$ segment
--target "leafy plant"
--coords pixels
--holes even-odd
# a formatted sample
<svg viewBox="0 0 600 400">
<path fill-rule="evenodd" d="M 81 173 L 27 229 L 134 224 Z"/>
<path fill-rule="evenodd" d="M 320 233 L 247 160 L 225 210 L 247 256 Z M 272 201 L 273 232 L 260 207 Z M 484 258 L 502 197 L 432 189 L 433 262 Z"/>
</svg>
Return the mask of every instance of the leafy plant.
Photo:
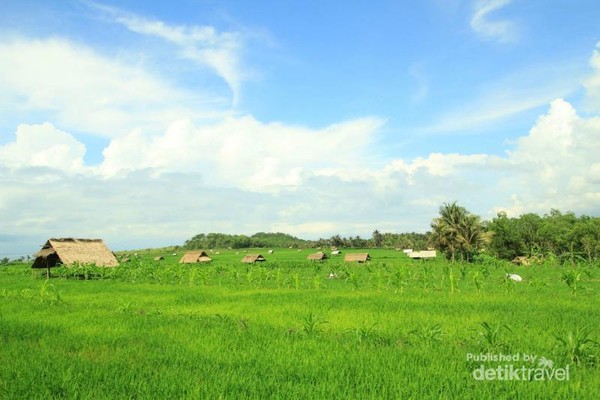
<svg viewBox="0 0 600 400">
<path fill-rule="evenodd" d="M 581 272 L 579 272 L 574 269 L 570 269 L 562 273 L 561 281 L 564 281 L 571 289 L 574 296 L 576 295 L 578 287 L 578 283 L 581 279 Z"/>
<path fill-rule="evenodd" d="M 328 322 L 323 316 L 316 314 L 311 311 L 303 320 L 303 325 L 302 329 L 304 333 L 311 336 L 321 331 L 320 327 Z"/>
<path fill-rule="evenodd" d="M 360 344 L 379 345 L 386 345 L 390 344 L 391 340 L 383 335 L 374 327 L 378 324 L 374 323 L 369 325 L 364 324 L 357 328 L 351 331 L 354 333 L 358 343 Z"/>
<path fill-rule="evenodd" d="M 418 327 L 410 331 L 409 334 L 416 338 L 419 342 L 430 345 L 441 342 L 443 334 L 440 324 L 436 324 L 427 326 L 427 325 L 420 324 Z"/>
<path fill-rule="evenodd" d="M 494 325 L 485 321 L 480 323 L 481 329 L 477 331 L 478 343 L 487 350 L 504 350 L 508 349 L 508 345 L 503 339 L 501 334 L 503 330 L 504 331 L 512 332 L 511 328 L 507 325 L 503 324 L 502 325 L 498 324 Z"/>
<path fill-rule="evenodd" d="M 60 292 L 56 288 L 52 283 L 51 285 L 47 279 L 41 286 L 39 293 L 40 297 L 40 302 L 51 304 L 56 304 L 62 302 L 62 297 Z"/>
<path fill-rule="evenodd" d="M 423 289 L 427 290 L 430 288 L 431 284 L 431 270 L 429 266 L 425 265 L 419 278 L 420 281 L 422 285 Z"/>
<path fill-rule="evenodd" d="M 353 271 L 348 273 L 348 277 L 345 279 L 352 284 L 353 288 L 353 290 L 357 290 L 359 288 L 360 284 L 360 279 L 357 273 Z"/>
<path fill-rule="evenodd" d="M 577 365 L 588 366 L 596 366 L 598 361 L 597 351 L 600 346 L 600 343 L 590 338 L 592 331 L 591 327 L 585 326 L 574 331 L 567 332 L 563 337 L 559 336 L 555 336 L 558 343 L 556 349 L 558 353 L 563 355 L 568 361 Z"/>
<path fill-rule="evenodd" d="M 473 271 L 471 275 L 472 275 L 472 280 L 478 294 L 480 294 L 483 287 L 483 281 L 481 273 L 478 271 Z"/>
<path fill-rule="evenodd" d="M 392 274 L 391 278 L 391 282 L 394 287 L 396 287 L 396 292 L 398 291 L 403 292 L 404 288 L 408 283 L 408 273 L 406 269 L 404 268 L 397 268 Z"/>
</svg>

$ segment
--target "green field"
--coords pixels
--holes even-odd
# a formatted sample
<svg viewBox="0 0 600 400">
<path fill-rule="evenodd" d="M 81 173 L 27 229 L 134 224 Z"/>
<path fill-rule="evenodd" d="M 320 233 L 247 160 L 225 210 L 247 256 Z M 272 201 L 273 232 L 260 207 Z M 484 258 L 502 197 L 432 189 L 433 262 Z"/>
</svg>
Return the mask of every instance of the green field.
<svg viewBox="0 0 600 400">
<path fill-rule="evenodd" d="M 204 265 L 181 265 L 169 251 L 163 261 L 152 261 L 156 253 L 144 252 L 117 268 L 55 268 L 49 281 L 44 272 L 21 263 L 0 268 L 0 398 L 15 399 L 56 398 L 232 398 L 266 398 L 449 399 L 546 398 L 587 399 L 600 398 L 599 348 L 594 341 L 600 340 L 600 264 L 557 265 L 551 262 L 526 268 L 484 257 L 471 264 L 412 260 L 393 250 L 368 250 L 373 260 L 366 264 L 348 264 L 340 257 L 317 263 L 305 260 L 311 250 L 277 249 L 270 255 L 265 248 L 247 251 L 264 255 L 268 261 L 254 266 L 239 263 L 245 252 L 226 249 L 211 253 L 214 262 Z M 508 272 L 522 275 L 524 282 L 516 283 L 504 278 Z M 505 376 L 506 367 L 530 371 Z M 476 359 L 482 356 L 504 358 L 500 361 Z M 484 369 L 489 376 L 480 379 Z"/>
</svg>

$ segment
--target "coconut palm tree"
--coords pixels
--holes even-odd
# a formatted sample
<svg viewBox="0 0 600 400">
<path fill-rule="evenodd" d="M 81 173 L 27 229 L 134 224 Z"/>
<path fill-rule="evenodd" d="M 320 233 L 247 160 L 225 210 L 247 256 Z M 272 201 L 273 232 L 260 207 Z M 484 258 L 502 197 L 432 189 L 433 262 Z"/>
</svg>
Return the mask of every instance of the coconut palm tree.
<svg viewBox="0 0 600 400">
<path fill-rule="evenodd" d="M 479 250 L 489 243 L 491 239 L 491 232 L 486 232 L 479 216 L 472 214 L 466 214 L 460 222 L 458 229 L 457 241 L 466 257 L 466 261 L 470 261 L 471 255 L 478 250 Z"/>
<path fill-rule="evenodd" d="M 455 203 L 444 203 L 439 210 L 440 216 L 434 219 L 431 225 L 432 229 L 432 237 L 435 244 L 440 250 L 449 253 L 451 260 L 454 261 L 457 253 L 461 253 L 469 261 L 472 253 L 481 248 L 489 239 L 488 235 L 485 231 L 479 216 L 469 213 L 467 209 Z"/>
</svg>

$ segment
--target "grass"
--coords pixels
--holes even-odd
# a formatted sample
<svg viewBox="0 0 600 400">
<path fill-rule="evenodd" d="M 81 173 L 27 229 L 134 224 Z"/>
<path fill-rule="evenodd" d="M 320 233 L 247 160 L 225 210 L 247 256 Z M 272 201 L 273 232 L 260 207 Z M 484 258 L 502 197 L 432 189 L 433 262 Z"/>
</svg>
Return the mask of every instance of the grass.
<svg viewBox="0 0 600 400">
<path fill-rule="evenodd" d="M 152 261 L 156 253 L 149 252 L 116 269 L 55 269 L 49 281 L 43 271 L 33 271 L 26 265 L 0 268 L 0 398 L 377 398 L 599 398 L 600 376 L 597 363 L 600 313 L 598 265 L 517 267 L 490 259 L 480 264 L 449 264 L 443 261 L 414 262 L 394 251 L 370 250 L 373 261 L 366 265 L 346 265 L 339 257 L 317 264 L 305 260 L 310 250 L 276 249 L 272 255 L 260 248 L 247 253 L 262 253 L 269 262 L 251 266 L 240 264 L 243 252 L 220 250 L 210 265 L 193 266 L 177 264 L 179 256 L 165 255 L 165 261 Z M 471 373 L 481 364 L 466 360 L 468 354 L 532 354 L 552 360 L 555 368 L 570 365 L 569 381 L 476 381 Z M 563 278 L 565 270 L 580 274 L 576 294 Z M 507 270 L 520 274 L 525 280 L 519 284 L 505 282 Z M 499 363 L 486 363 L 486 367 L 496 367 Z M 332 271 L 338 278 L 327 278 Z"/>
</svg>

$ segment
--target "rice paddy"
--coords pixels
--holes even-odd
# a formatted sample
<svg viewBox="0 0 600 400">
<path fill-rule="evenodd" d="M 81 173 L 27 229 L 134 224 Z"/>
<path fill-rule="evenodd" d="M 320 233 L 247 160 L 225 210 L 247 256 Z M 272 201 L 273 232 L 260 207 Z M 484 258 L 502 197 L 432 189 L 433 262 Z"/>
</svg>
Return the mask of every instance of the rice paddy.
<svg viewBox="0 0 600 400">
<path fill-rule="evenodd" d="M 471 264 L 413 260 L 394 250 L 367 250 L 373 260 L 365 264 L 343 263 L 343 255 L 320 263 L 305 260 L 314 250 L 277 249 L 270 255 L 266 249 L 248 250 L 248 254 L 263 254 L 267 262 L 248 265 L 239 262 L 245 253 L 226 249 L 209 254 L 213 261 L 208 264 L 178 264 L 181 255 L 146 253 L 117 268 L 74 267 L 53 269 L 49 280 L 43 270 L 32 270 L 27 263 L 0 268 L 0 398 L 257 398 L 355 398 L 359 399 L 406 398 L 464 399 L 499 398 L 600 398 L 599 350 L 600 329 L 599 264 L 517 266 L 485 257 Z M 521 275 L 523 283 L 506 279 L 507 272 Z M 159 254 L 166 259 L 154 261 Z"/>
</svg>

